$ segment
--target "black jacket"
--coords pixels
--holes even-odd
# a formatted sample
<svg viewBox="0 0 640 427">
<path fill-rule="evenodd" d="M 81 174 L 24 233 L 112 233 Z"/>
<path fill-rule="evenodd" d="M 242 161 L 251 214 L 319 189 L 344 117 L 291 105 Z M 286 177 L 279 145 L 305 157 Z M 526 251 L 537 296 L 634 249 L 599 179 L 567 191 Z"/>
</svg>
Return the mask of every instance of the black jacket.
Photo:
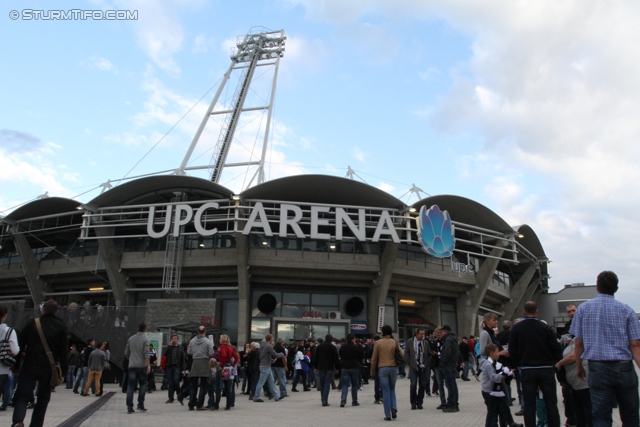
<svg viewBox="0 0 640 427">
<path fill-rule="evenodd" d="M 79 352 L 75 349 L 73 349 L 69 352 L 68 359 L 68 363 L 69 365 L 73 365 L 77 367 L 80 361 L 80 356 Z"/>
<path fill-rule="evenodd" d="M 464 339 L 459 345 L 459 351 L 463 361 L 466 362 L 469 360 L 470 350 L 468 345 L 466 341 Z"/>
<path fill-rule="evenodd" d="M 540 367 L 544 366 L 553 367 L 558 361 L 562 359 L 562 349 L 554 333 L 549 326 L 535 318 L 529 318 L 519 322 L 513 326 L 509 340 L 509 352 L 511 360 L 519 367 Z"/>
<path fill-rule="evenodd" d="M 34 320 L 30 320 L 19 335 L 19 342 L 24 351 L 23 362 L 20 373 L 37 374 L 51 373 L 50 363 L 45 351 Z M 57 316 L 50 314 L 43 314 L 40 318 L 41 325 L 49 347 L 53 355 L 55 362 L 60 363 L 63 375 L 66 375 L 68 368 L 68 331 L 66 326 Z"/>
<path fill-rule="evenodd" d="M 177 351 L 176 364 L 180 371 L 186 370 L 184 369 L 185 361 L 185 353 L 182 345 L 175 345 L 177 346 L 167 345 L 167 346 L 164 352 L 163 357 L 165 357 L 165 362 L 167 367 L 171 366 L 170 364 L 172 360 L 171 355 L 172 352 Z"/>
<path fill-rule="evenodd" d="M 248 354 L 247 359 L 247 368 L 249 372 L 255 373 L 259 373 L 260 371 L 259 367 L 260 365 L 259 354 L 259 350 L 254 349 Z"/>
<path fill-rule="evenodd" d="M 281 357 L 279 357 L 272 361 L 271 366 L 274 367 L 279 367 L 281 368 L 285 366 L 283 361 Z M 273 348 L 275 352 L 279 353 L 286 354 L 286 352 L 283 346 L 282 346 L 278 341 Z"/>
<path fill-rule="evenodd" d="M 458 340 L 457 336 L 454 332 L 450 331 L 446 335 L 443 340 L 443 345 L 441 354 L 440 365 L 442 367 L 456 368 L 458 363 L 459 353 Z"/>
<path fill-rule="evenodd" d="M 341 346 L 339 353 L 341 362 L 342 369 L 355 369 L 360 368 L 364 353 L 362 348 L 352 342 L 349 342 Z"/>
<path fill-rule="evenodd" d="M 339 359 L 337 350 L 335 346 L 331 343 L 324 342 L 316 347 L 317 348 L 315 357 L 315 361 L 312 361 L 314 368 L 320 370 L 334 371 L 334 370 L 338 369 L 339 363 Z"/>
</svg>

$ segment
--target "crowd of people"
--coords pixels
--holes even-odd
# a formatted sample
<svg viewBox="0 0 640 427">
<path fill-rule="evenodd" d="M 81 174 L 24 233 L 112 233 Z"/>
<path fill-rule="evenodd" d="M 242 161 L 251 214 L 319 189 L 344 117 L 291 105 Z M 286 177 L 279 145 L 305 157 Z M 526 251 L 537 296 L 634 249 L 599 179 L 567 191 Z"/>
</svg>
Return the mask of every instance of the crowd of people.
<svg viewBox="0 0 640 427">
<path fill-rule="evenodd" d="M 617 275 L 607 270 L 597 277 L 598 297 L 577 307 L 573 304 L 566 306 L 570 320 L 561 336 L 539 318 L 536 302 L 526 301 L 522 317 L 513 323 L 505 320 L 499 333 L 497 313 L 488 313 L 484 316 L 479 335 L 459 338 L 449 325 L 430 329 L 416 328 L 414 336 L 401 343 L 393 337 L 391 325 L 382 326 L 381 333 L 364 340 L 350 334 L 342 340 L 330 336 L 289 343 L 268 333 L 261 342 L 249 342 L 239 352 L 227 335 L 220 335 L 216 346 L 208 337 L 204 326 L 200 326 L 191 341 L 180 344 L 178 335 L 173 335 L 169 344 L 160 354 L 156 353 L 146 334 L 146 323 L 140 323 L 136 334 L 129 338 L 125 351 L 124 375 L 121 384 L 128 413 L 146 412 L 145 399 L 148 388 L 155 388 L 153 367 L 158 356 L 163 376 L 161 388 L 169 393 L 165 404 L 184 403 L 193 411 L 219 410 L 224 396 L 224 410 L 234 409 L 238 393 L 255 403 L 265 403 L 264 399 L 280 401 L 293 392 L 319 391 L 320 405 L 328 407 L 330 390 L 340 390 L 340 407 L 359 405 L 358 393 L 365 385 L 374 383 L 374 404 L 382 404 L 383 420 L 397 420 L 400 405 L 395 390 L 398 376 L 409 377 L 410 410 L 423 410 L 425 396 L 438 395 L 443 413 L 460 412 L 457 380 L 470 381 L 469 372 L 479 381 L 479 393 L 487 408 L 485 427 L 523 427 L 513 417 L 510 406 L 519 405 L 516 416 L 522 416 L 526 427 L 561 427 L 557 388 L 560 381 L 567 427 L 612 426 L 612 409 L 618 406 L 623 426 L 639 426 L 638 382 L 633 363 L 640 367 L 640 325 L 636 314 L 629 306 L 613 299 L 618 287 Z M 36 324 L 33 320 L 18 334 L 2 322 L 0 326 L 0 342 L 7 342 L 0 349 L 0 391 L 3 395 L 2 411 L 13 401 L 13 426 L 23 426 L 27 405 L 33 404 L 32 426 L 42 426 L 52 389 L 49 385 L 51 371 Z M 110 366 L 108 342 L 97 344 L 92 339 L 81 353 L 73 345 L 68 352 L 67 327 L 56 315 L 57 303 L 50 301 L 43 305 L 40 319 L 49 347 L 67 376 L 66 387 L 83 396 L 102 394 L 101 373 Z M 11 368 L 18 376 L 17 387 L 9 384 Z M 4 323 L 8 309 L 0 304 L 0 318 Z M 134 398 L 137 390 L 137 404 L 134 410 Z"/>
</svg>

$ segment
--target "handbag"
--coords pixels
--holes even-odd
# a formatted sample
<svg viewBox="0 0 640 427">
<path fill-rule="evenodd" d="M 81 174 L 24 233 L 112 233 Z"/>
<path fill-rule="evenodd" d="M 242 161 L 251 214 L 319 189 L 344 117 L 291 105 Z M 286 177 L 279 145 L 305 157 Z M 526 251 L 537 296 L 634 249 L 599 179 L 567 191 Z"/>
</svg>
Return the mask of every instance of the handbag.
<svg viewBox="0 0 640 427">
<path fill-rule="evenodd" d="M 0 363 L 12 368 L 16 365 L 16 361 L 13 355 L 11 354 L 9 341 L 11 333 L 15 329 L 9 328 L 4 339 L 5 340 L 0 341 Z"/>
<path fill-rule="evenodd" d="M 43 332 L 39 317 L 35 321 L 36 326 L 51 366 L 51 371 L 50 386 L 54 388 L 66 381 L 64 377 L 59 363 L 56 363 L 53 356 Z"/>
<path fill-rule="evenodd" d="M 231 368 L 231 366 L 225 366 L 222 371 L 222 380 L 226 381 L 232 379 Z"/>
<path fill-rule="evenodd" d="M 405 365 L 405 360 L 401 352 L 398 344 L 396 342 L 395 353 L 395 362 L 397 367 L 401 367 Z"/>
</svg>

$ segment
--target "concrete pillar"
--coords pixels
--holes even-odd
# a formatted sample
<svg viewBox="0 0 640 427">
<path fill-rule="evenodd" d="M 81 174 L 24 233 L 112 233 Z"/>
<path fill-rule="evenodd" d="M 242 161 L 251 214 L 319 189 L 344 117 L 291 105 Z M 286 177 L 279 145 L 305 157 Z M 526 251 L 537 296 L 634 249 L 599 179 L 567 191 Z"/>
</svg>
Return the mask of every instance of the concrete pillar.
<svg viewBox="0 0 640 427">
<path fill-rule="evenodd" d="M 537 269 L 537 264 L 530 264 L 525 272 L 510 290 L 511 302 L 506 303 L 504 307 L 505 319 L 513 320 L 516 316 L 516 310 L 519 305 L 522 298 L 531 281 L 532 278 Z"/>
<path fill-rule="evenodd" d="M 463 294 L 457 299 L 457 306 L 458 328 L 457 334 L 461 336 L 473 334 L 476 327 L 477 312 L 482 302 L 493 277 L 500 260 L 495 258 L 502 257 L 503 251 L 503 247 L 498 247 L 491 250 L 490 257 L 486 258 L 480 269 L 475 275 L 476 283 L 475 287 L 469 289 L 467 295 Z M 496 246 L 505 245 L 501 242 L 498 242 Z"/>
<path fill-rule="evenodd" d="M 244 345 L 250 337 L 249 332 L 250 313 L 251 309 L 250 304 L 250 274 L 248 261 L 249 257 L 249 241 L 247 236 L 240 233 L 236 233 L 237 263 L 238 289 L 238 338 L 237 342 L 239 347 Z"/>
<path fill-rule="evenodd" d="M 39 264 L 24 234 L 13 234 L 13 238 L 20 258 L 23 270 L 28 287 L 33 300 L 34 306 L 37 307 L 44 301 L 44 297 L 46 282 L 39 278 Z"/>
<path fill-rule="evenodd" d="M 523 315 L 524 306 L 527 301 L 531 301 L 536 291 L 536 290 L 540 289 L 539 283 L 536 281 L 529 285 L 519 303 L 513 315 L 513 319 L 524 316 Z"/>
<path fill-rule="evenodd" d="M 380 260 L 380 275 L 374 281 L 368 291 L 368 332 L 374 335 L 377 331 L 377 320 L 378 306 L 384 306 L 389 289 L 397 255 L 399 244 L 390 242 L 386 242 L 384 251 Z M 398 325 L 391 325 L 396 330 Z"/>
<path fill-rule="evenodd" d="M 435 296 L 431 302 L 425 303 L 423 307 L 418 310 L 418 312 L 422 317 L 438 326 L 442 326 L 441 324 L 440 297 Z"/>
<path fill-rule="evenodd" d="M 530 300 L 535 301 L 537 301 L 538 298 L 542 292 L 542 288 L 538 287 L 534 292 L 533 295 Z M 552 326 L 554 325 L 549 325 Z"/>
<path fill-rule="evenodd" d="M 125 271 L 120 268 L 121 264 L 121 256 L 112 237 L 114 229 L 110 227 L 96 227 L 94 229 L 97 237 L 101 237 L 98 240 L 100 254 L 103 260 L 115 301 L 116 306 L 132 306 L 134 303 L 133 295 L 126 292 L 127 287 L 134 287 L 133 282 L 129 278 Z"/>
</svg>

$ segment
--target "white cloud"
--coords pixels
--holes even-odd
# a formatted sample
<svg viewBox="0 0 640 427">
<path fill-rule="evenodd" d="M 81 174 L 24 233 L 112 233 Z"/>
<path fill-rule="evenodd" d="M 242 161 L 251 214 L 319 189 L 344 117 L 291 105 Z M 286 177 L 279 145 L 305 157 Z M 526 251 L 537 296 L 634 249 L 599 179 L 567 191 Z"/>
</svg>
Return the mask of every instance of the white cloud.
<svg viewBox="0 0 640 427">
<path fill-rule="evenodd" d="M 206 53 L 213 44 L 213 39 L 208 37 L 204 34 L 198 34 L 194 39 L 192 51 L 194 53 Z"/>
<path fill-rule="evenodd" d="M 389 184 L 384 182 L 380 182 L 376 187 L 377 188 L 388 193 L 393 194 L 393 193 L 396 189 L 395 187 Z"/>
<path fill-rule="evenodd" d="M 355 2 L 301 0 L 309 18 L 331 23 L 339 30 L 346 27 L 358 28 L 370 13 L 381 19 L 439 19 L 473 39 L 470 58 L 449 72 L 453 83 L 448 93 L 439 99 L 432 113 L 425 108 L 412 112 L 417 116 L 428 116 L 434 128 L 455 137 L 474 135 L 484 143 L 479 152 L 471 154 L 479 160 L 467 160 L 461 165 L 464 176 L 485 181 L 485 195 L 499 207 L 495 210 L 513 223 L 528 223 L 536 230 L 547 252 L 555 262 L 550 267 L 556 289 L 564 283 L 577 282 L 593 283 L 598 272 L 604 268 L 618 271 L 622 282 L 621 291 L 638 276 L 638 265 L 634 249 L 640 236 L 636 226 L 640 195 L 635 187 L 639 180 L 640 138 L 640 56 L 632 40 L 640 39 L 640 5 L 632 2 L 602 3 L 591 1 L 496 2 L 399 0 L 391 3 L 378 0 Z M 640 310 L 640 292 L 635 291 L 633 303 Z"/>
<path fill-rule="evenodd" d="M 6 141 L 7 135 L 14 141 L 11 145 L 1 143 L 0 148 L 0 187 L 11 186 L 15 188 L 20 188 L 24 198 L 20 200 L 2 200 L 0 204 L 0 211 L 5 211 L 25 201 L 34 199 L 39 195 L 48 191 L 50 196 L 71 197 L 75 194 L 65 186 L 64 182 L 77 182 L 79 178 L 78 174 L 65 172 L 66 166 L 62 164 L 57 164 L 55 151 L 61 149 L 59 145 L 50 142 L 42 144 L 38 138 L 25 132 L 12 131 L 4 129 L 0 134 L 0 141 Z M 17 145 L 21 146 L 21 150 L 13 150 Z"/>
<path fill-rule="evenodd" d="M 136 41 L 138 45 L 151 59 L 156 66 L 173 76 L 180 74 L 180 68 L 172 56 L 181 50 L 184 39 L 184 30 L 175 11 L 170 10 L 164 2 L 150 2 L 142 0 L 132 0 L 127 2 L 119 1 L 123 8 L 138 10 L 138 20 L 133 21 L 136 28 Z"/>
<path fill-rule="evenodd" d="M 351 149 L 351 153 L 354 158 L 361 162 L 365 162 L 366 157 L 370 157 L 370 152 L 365 152 L 358 147 L 352 147 Z"/>
<path fill-rule="evenodd" d="M 90 57 L 85 61 L 80 62 L 83 66 L 85 64 L 90 67 L 99 69 L 103 71 L 108 71 L 115 70 L 114 65 L 107 59 L 96 55 L 91 57 Z"/>
<path fill-rule="evenodd" d="M 418 74 L 419 78 L 426 81 L 430 81 L 434 79 L 441 74 L 440 70 L 438 68 L 434 67 L 430 67 L 424 72 L 418 72 Z"/>
</svg>

